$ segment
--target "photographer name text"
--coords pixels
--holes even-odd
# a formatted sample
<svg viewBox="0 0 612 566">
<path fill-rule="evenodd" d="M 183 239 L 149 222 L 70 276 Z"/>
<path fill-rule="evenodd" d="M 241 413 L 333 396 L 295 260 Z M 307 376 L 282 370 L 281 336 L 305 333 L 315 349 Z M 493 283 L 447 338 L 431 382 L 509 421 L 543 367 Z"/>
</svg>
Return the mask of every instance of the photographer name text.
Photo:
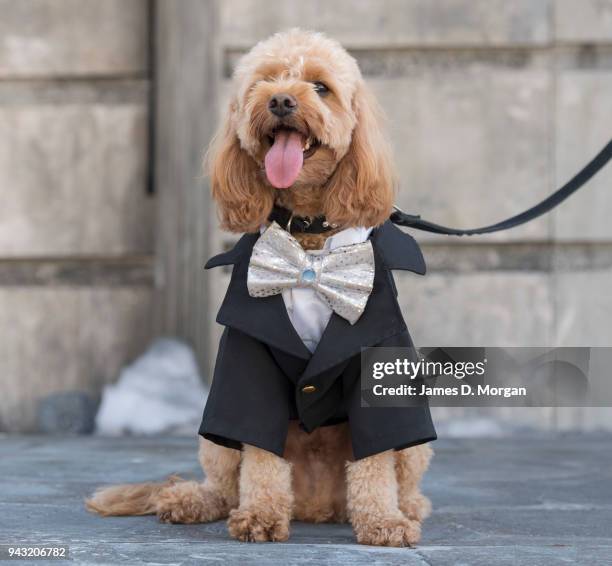
<svg viewBox="0 0 612 566">
<path fill-rule="evenodd" d="M 527 389 L 524 387 L 497 387 L 486 384 L 473 387 L 465 382 L 457 386 L 442 387 L 428 386 L 424 384 L 414 385 L 385 386 L 381 384 L 375 384 L 371 391 L 377 396 L 417 396 L 438 397 L 446 396 L 450 397 L 471 396 L 477 396 L 500 397 L 508 398 L 513 397 L 523 397 L 527 396 Z"/>
</svg>

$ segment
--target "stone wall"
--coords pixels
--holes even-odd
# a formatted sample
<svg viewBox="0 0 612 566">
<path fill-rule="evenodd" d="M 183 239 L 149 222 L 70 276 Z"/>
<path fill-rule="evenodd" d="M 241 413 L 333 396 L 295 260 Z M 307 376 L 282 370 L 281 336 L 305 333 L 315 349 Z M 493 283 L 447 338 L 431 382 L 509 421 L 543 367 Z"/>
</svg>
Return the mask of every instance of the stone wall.
<svg viewBox="0 0 612 566">
<path fill-rule="evenodd" d="M 142 349 L 150 332 L 151 269 L 153 200 L 147 193 L 148 163 L 148 99 L 149 81 L 147 0 L 0 0 L 0 239 L 0 431 L 35 431 L 37 402 L 47 394 L 71 388 L 97 394 L 103 383 L 116 378 L 119 367 Z"/>
</svg>

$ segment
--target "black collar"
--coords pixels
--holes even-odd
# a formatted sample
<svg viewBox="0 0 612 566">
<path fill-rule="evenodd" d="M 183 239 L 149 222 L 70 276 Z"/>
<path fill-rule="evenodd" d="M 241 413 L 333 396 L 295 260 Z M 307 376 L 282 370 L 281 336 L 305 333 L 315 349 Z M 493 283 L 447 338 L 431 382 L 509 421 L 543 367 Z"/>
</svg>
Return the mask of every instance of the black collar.
<svg viewBox="0 0 612 566">
<path fill-rule="evenodd" d="M 275 221 L 283 228 L 287 230 L 291 233 L 296 233 L 319 234 L 328 232 L 335 228 L 327 222 L 325 216 L 305 217 L 295 215 L 288 209 L 275 205 L 268 219 L 270 222 Z"/>
</svg>

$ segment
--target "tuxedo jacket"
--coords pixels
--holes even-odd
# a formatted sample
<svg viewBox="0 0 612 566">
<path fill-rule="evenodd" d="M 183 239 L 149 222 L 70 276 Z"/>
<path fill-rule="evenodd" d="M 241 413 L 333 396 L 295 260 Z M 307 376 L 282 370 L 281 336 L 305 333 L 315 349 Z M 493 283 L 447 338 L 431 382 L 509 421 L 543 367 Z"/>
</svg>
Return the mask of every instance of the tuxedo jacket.
<svg viewBox="0 0 612 566">
<path fill-rule="evenodd" d="M 361 348 L 371 346 L 414 347 L 397 302 L 397 293 L 391 270 L 404 270 L 425 274 L 425 262 L 416 241 L 389 221 L 372 231 L 370 238 L 374 250 L 375 270 L 373 289 L 363 313 L 354 326 L 334 312 L 313 354 L 308 350 L 292 325 L 281 294 L 263 298 L 250 297 L 247 287 L 248 266 L 253 246 L 259 237 L 257 233 L 244 235 L 232 250 L 210 258 L 205 268 L 233 265 L 231 281 L 216 320 L 225 327 L 219 347 L 212 384 L 199 433 L 205 438 L 227 447 L 241 449 L 243 442 L 283 456 L 290 419 L 298 420 L 302 429 L 310 433 L 318 427 L 348 421 L 354 457 L 359 459 L 390 449 L 400 449 L 434 440 L 436 436 L 426 401 L 417 407 L 379 408 L 361 406 L 360 361 Z"/>
</svg>

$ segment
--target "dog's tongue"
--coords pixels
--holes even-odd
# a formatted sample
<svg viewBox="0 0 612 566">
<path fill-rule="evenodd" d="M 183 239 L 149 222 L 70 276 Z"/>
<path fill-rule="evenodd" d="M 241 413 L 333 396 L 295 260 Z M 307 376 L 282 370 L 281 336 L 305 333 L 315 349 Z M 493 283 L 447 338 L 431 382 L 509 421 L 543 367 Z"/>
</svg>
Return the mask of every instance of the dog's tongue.
<svg viewBox="0 0 612 566">
<path fill-rule="evenodd" d="M 268 151 L 265 157 L 265 165 L 266 175 L 270 183 L 275 187 L 280 189 L 290 187 L 296 180 L 303 166 L 303 138 L 301 134 L 295 131 L 279 130 L 276 134 L 273 145 Z"/>
</svg>

